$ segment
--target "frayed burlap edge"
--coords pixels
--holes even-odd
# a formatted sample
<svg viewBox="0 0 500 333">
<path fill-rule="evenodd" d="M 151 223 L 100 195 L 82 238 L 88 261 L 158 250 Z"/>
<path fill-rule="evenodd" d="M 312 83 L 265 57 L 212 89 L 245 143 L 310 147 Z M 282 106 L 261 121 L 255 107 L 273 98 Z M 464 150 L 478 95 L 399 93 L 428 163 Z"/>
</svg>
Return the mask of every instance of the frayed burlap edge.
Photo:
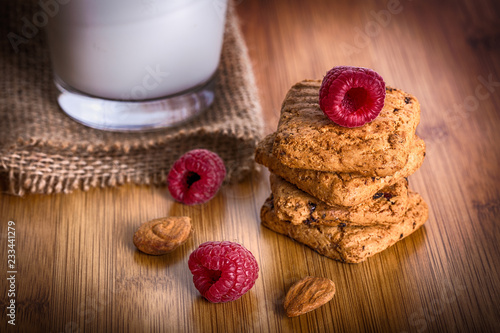
<svg viewBox="0 0 500 333">
<path fill-rule="evenodd" d="M 76 189 L 87 190 L 93 187 L 105 187 L 131 183 L 142 185 L 165 185 L 168 172 L 173 162 L 185 152 L 197 148 L 205 148 L 217 152 L 224 161 L 227 169 L 226 183 L 240 181 L 255 168 L 253 156 L 256 145 L 262 137 L 263 125 L 261 110 L 252 70 L 246 47 L 242 38 L 234 8 L 230 6 L 222 58 L 216 89 L 218 93 L 214 105 L 200 119 L 181 127 L 160 132 L 131 135 L 120 133 L 100 133 L 68 120 L 62 112 L 55 113 L 56 120 L 72 128 L 62 128 L 59 136 L 57 132 L 60 128 L 47 128 L 53 135 L 32 133 L 32 124 L 21 122 L 32 117 L 35 126 L 41 114 L 24 109 L 18 113 L 24 116 L 17 119 L 6 105 L 15 109 L 17 101 L 24 100 L 6 92 L 1 100 L 5 102 L 0 111 L 0 129 L 4 134 L 0 134 L 0 182 L 4 192 L 19 196 L 36 193 L 69 193 Z M 13 83 L 3 81 L 3 86 L 10 87 L 13 93 L 17 90 Z M 82 143 L 74 139 L 75 131 L 81 131 Z M 2 58 L 11 56 L 3 48 Z M 96 135 L 95 143 L 87 137 L 92 135 Z M 4 132 L 10 128 L 15 128 L 10 135 Z M 24 88 L 27 82 L 22 82 Z"/>
</svg>

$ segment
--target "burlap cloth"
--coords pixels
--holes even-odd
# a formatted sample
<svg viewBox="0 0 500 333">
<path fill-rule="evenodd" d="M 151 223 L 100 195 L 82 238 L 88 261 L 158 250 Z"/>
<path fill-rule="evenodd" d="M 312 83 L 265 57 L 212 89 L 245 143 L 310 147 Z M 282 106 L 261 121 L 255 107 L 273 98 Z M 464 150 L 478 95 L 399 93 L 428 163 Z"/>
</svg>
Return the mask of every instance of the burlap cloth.
<svg viewBox="0 0 500 333">
<path fill-rule="evenodd" d="M 42 11 L 36 1 L 22 1 L 0 0 L 0 12 L 2 16 L 0 26 L 0 178 L 5 192 L 12 194 L 71 192 L 76 189 L 86 190 L 92 187 L 116 186 L 125 183 L 164 185 L 168 172 L 174 161 L 186 151 L 196 148 L 205 148 L 217 152 L 225 162 L 227 170 L 227 182 L 239 181 L 254 168 L 253 154 L 256 144 L 262 138 L 263 124 L 261 111 L 251 65 L 233 6 L 229 8 L 223 49 L 216 87 L 216 98 L 212 107 L 194 120 L 180 127 L 149 133 L 121 133 L 100 131 L 88 128 L 73 121 L 60 110 L 56 101 L 58 93 L 53 83 L 48 50 L 44 33 L 40 31 L 18 46 L 16 53 L 7 36 L 10 31 L 22 37 L 23 17 L 31 21 L 35 13 Z"/>
</svg>

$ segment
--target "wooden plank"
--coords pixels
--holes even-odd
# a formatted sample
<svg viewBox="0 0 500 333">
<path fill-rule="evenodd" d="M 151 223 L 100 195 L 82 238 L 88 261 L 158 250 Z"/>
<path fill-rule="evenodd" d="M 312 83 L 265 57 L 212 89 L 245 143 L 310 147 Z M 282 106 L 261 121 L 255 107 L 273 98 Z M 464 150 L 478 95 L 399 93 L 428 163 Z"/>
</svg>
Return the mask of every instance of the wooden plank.
<svg viewBox="0 0 500 333">
<path fill-rule="evenodd" d="M 424 197 L 430 207 L 430 217 L 424 228 L 380 254 L 358 265 L 342 264 L 321 256 L 302 245 L 260 226 L 259 209 L 270 191 L 267 171 L 256 172 L 243 183 L 226 187 L 208 204 L 190 207 L 173 202 L 166 189 L 130 186 L 62 195 L 15 197 L 0 194 L 2 277 L 7 278 L 6 222 L 16 221 L 16 284 L 17 318 L 15 328 L 6 323 L 8 283 L 0 283 L 1 331 L 88 332 L 153 331 L 184 332 L 329 332 L 333 331 L 426 332 L 500 332 L 500 148 L 500 38 L 498 1 L 402 1 L 394 8 L 388 6 L 392 1 L 341 1 L 256 0 L 236 2 L 259 88 L 268 133 L 275 130 L 282 100 L 290 85 L 305 78 L 321 78 L 332 66 L 345 64 L 375 68 L 387 82 L 416 95 L 422 106 L 422 118 L 417 133 L 426 140 L 428 153 L 422 168 L 410 177 L 410 186 Z M 241 243 L 253 252 L 260 266 L 259 278 L 251 291 L 239 300 L 224 304 L 211 304 L 201 298 L 193 285 L 187 263 L 188 255 L 201 243 L 210 240 L 229 240 Z M 131 242 L 134 231 L 143 221 L 167 215 L 191 215 L 194 228 L 193 236 L 186 244 L 168 256 L 152 257 L 139 253 Z M 292 319 L 286 317 L 282 308 L 285 293 L 294 282 L 307 275 L 330 277 L 336 284 L 337 292 L 332 301 L 314 312 Z"/>
</svg>

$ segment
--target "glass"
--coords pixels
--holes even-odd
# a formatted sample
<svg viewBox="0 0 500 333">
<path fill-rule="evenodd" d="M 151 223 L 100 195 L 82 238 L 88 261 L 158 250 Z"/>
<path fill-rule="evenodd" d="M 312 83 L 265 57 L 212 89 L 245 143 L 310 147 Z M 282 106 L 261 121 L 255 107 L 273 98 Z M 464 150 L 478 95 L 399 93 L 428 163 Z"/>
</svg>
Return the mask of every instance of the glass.
<svg viewBox="0 0 500 333">
<path fill-rule="evenodd" d="M 66 5 L 60 5 L 59 11 L 48 24 L 47 31 L 56 86 L 60 91 L 58 102 L 64 112 L 79 122 L 91 127 L 108 130 L 125 131 L 146 130 L 174 126 L 195 116 L 211 105 L 214 99 L 214 78 L 219 62 L 222 45 L 227 5 L 227 0 L 70 0 Z"/>
</svg>

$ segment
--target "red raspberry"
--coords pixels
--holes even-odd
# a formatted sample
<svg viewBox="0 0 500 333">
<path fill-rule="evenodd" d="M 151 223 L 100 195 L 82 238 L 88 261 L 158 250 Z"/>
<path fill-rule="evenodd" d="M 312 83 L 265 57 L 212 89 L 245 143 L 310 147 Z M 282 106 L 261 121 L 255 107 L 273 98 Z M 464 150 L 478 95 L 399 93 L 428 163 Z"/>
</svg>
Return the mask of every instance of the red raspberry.
<svg viewBox="0 0 500 333">
<path fill-rule="evenodd" d="M 221 303 L 236 300 L 252 288 L 258 276 L 259 267 L 255 258 L 251 252 L 238 243 L 224 241 L 222 242 L 206 242 L 200 245 L 190 256 L 188 262 L 189 269 L 193 275 L 193 281 L 197 290 L 209 301 L 215 303 Z"/>
<path fill-rule="evenodd" d="M 187 205 L 192 205 L 206 202 L 213 198 L 219 189 L 226 175 L 226 171 L 223 160 L 215 153 L 204 149 L 196 149 L 188 152 L 182 156 L 175 162 L 170 171 L 167 178 L 168 188 L 174 199 Z"/>
<path fill-rule="evenodd" d="M 319 94 L 319 104 L 321 109 L 329 119 L 341 126 L 353 128 L 361 126 L 375 119 L 379 114 L 384 104 L 385 96 L 385 83 L 380 75 L 374 71 L 366 68 L 346 66 L 335 67 L 328 71 L 322 82 Z"/>
</svg>

